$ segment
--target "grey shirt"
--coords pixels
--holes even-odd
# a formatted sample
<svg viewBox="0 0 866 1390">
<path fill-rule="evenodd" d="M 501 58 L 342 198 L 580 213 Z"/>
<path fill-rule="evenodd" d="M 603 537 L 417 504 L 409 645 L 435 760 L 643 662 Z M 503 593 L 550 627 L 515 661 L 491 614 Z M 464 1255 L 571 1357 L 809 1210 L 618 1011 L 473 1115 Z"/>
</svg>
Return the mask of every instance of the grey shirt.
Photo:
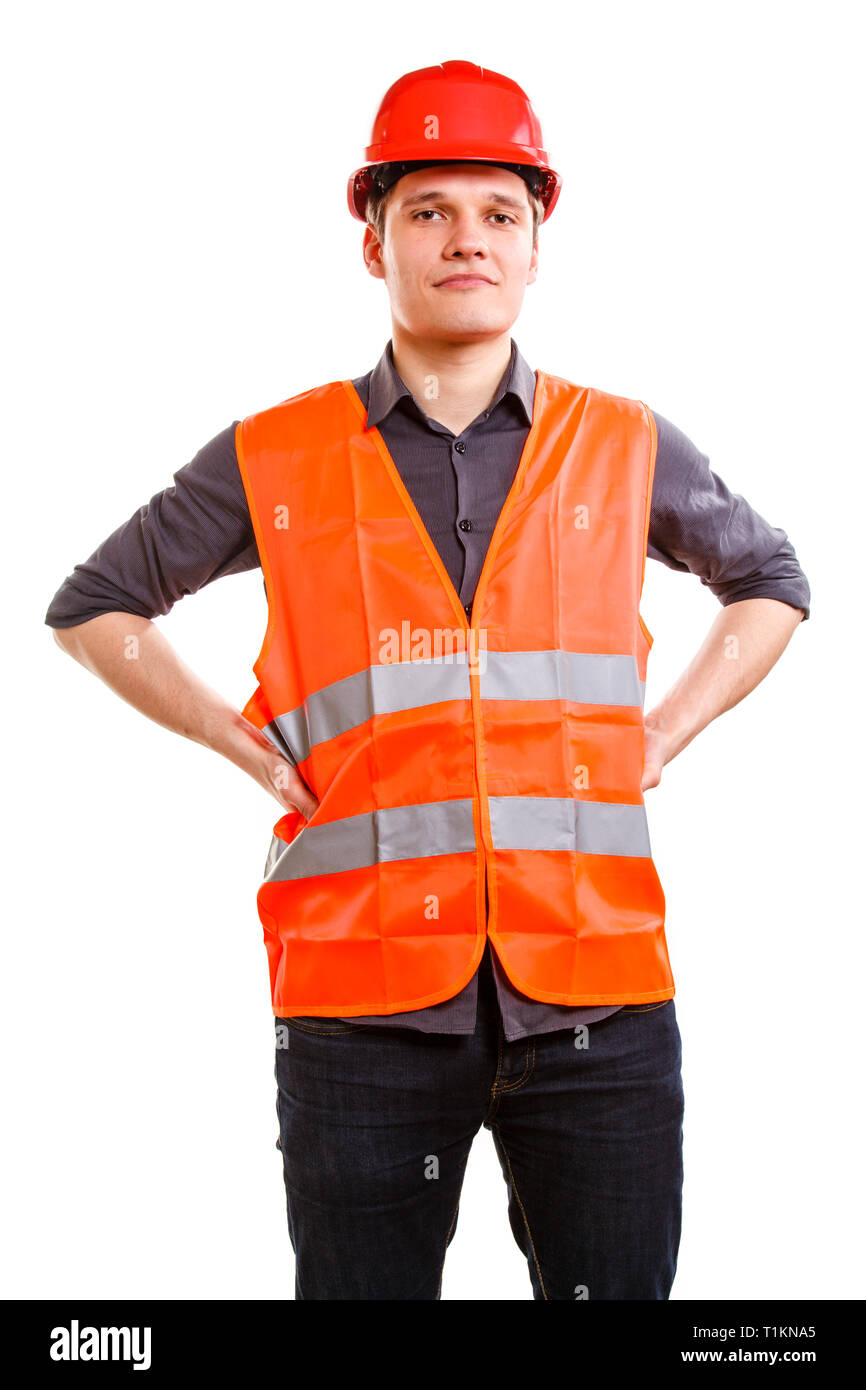
<svg viewBox="0 0 866 1390">
<path fill-rule="evenodd" d="M 148 618 L 167 614 L 175 602 L 216 579 L 261 566 L 233 441 L 235 420 L 173 474 L 174 484 L 157 493 L 73 570 L 54 595 L 44 621 L 53 628 L 71 627 L 108 611 L 126 611 Z M 426 413 L 396 373 L 390 340 L 375 368 L 353 382 L 367 411 L 367 428 L 377 426 L 468 614 L 494 526 L 512 482 L 531 423 L 536 377 L 512 341 L 511 359 L 491 403 L 457 436 Z M 658 434 L 647 555 L 671 568 L 697 575 L 723 605 L 754 597 L 772 597 L 809 613 L 810 588 L 785 531 L 772 526 L 710 469 L 708 458 L 675 426 L 653 411 Z M 381 1026 L 410 1026 L 429 1033 L 472 1034 L 475 1024 L 479 973 L 492 972 L 506 1040 L 592 1022 L 616 1012 L 619 1006 L 574 1006 L 549 1004 L 526 997 L 510 983 L 488 941 L 479 971 L 451 1000 L 407 1013 L 351 1019 Z"/>
</svg>

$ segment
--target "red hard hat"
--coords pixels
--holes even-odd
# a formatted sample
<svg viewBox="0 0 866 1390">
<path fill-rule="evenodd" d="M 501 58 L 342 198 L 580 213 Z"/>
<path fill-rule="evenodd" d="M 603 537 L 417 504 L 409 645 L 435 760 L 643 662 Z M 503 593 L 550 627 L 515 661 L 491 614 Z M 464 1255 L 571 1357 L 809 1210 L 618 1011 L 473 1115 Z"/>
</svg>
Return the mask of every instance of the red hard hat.
<svg viewBox="0 0 866 1390">
<path fill-rule="evenodd" d="M 364 222 L 368 194 L 374 185 L 373 173 L 377 166 L 408 161 L 428 165 L 453 161 L 480 161 L 537 171 L 538 193 L 544 207 L 544 221 L 550 216 L 560 193 L 561 177 L 549 167 L 539 121 L 524 91 L 510 78 L 466 61 L 454 60 L 405 74 L 390 87 L 382 101 L 373 124 L 371 142 L 365 150 L 366 163 L 349 178 L 347 194 L 351 214 Z"/>
</svg>

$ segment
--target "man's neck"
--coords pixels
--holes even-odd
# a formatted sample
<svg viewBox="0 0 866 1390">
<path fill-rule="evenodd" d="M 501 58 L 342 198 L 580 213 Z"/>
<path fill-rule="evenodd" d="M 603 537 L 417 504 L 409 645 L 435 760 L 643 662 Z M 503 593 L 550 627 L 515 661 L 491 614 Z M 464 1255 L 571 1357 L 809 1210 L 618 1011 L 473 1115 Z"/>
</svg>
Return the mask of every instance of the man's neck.
<svg viewBox="0 0 866 1390">
<path fill-rule="evenodd" d="M 431 418 L 458 434 L 489 406 L 509 364 L 511 353 L 511 339 L 508 333 L 483 343 L 453 344 L 407 338 L 395 330 L 392 339 L 392 349 L 395 368 L 421 409 Z"/>
</svg>

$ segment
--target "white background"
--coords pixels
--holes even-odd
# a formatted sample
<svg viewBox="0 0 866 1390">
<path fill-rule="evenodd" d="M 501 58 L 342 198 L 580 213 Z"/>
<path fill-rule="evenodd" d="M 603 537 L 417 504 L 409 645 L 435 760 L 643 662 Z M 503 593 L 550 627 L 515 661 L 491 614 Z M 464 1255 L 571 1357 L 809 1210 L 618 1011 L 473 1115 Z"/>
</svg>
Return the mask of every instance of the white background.
<svg viewBox="0 0 866 1390">
<path fill-rule="evenodd" d="M 391 334 L 385 286 L 362 267 L 362 227 L 346 210 L 346 179 L 362 160 L 378 100 L 401 73 L 451 58 L 467 58 L 517 79 L 535 103 L 564 192 L 540 239 L 540 271 L 512 333 L 531 366 L 645 401 L 686 432 L 732 489 L 788 534 L 812 586 L 813 611 L 766 680 L 670 763 L 647 801 L 654 855 L 665 892 L 686 1089 L 684 1225 L 673 1298 L 862 1297 L 863 815 L 862 811 L 863 279 L 861 37 L 854 4 L 508 4 L 451 12 L 426 7 L 80 3 L 28 5 L 3 23 L 5 512 L 4 961 L 2 975 L 4 1294 L 8 1297 L 289 1298 L 293 1277 L 275 1113 L 272 1013 L 255 892 L 279 807 L 230 763 L 152 724 L 56 647 L 43 615 L 65 575 L 230 422 L 321 383 L 369 371 Z M 250 693 L 267 610 L 258 570 L 189 596 L 158 624 L 188 663 L 240 708 Z M 472 1148 L 456 1235 L 445 1263 L 443 1299 L 529 1299 L 529 1273 L 507 1225 L 505 1188 L 488 1131 Z M 648 561 L 642 611 L 654 636 L 646 708 L 658 702 L 698 648 L 720 605 L 698 580 Z"/>
</svg>

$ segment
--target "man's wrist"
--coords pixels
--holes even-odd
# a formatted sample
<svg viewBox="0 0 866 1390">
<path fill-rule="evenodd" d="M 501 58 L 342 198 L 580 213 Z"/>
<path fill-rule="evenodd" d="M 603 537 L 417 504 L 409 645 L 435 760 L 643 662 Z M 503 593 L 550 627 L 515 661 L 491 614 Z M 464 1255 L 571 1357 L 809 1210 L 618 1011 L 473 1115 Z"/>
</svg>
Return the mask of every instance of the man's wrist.
<svg viewBox="0 0 866 1390">
<path fill-rule="evenodd" d="M 665 748 L 665 764 L 676 756 L 694 738 L 699 729 L 694 719 L 687 710 L 681 709 L 668 702 L 663 701 L 643 717 L 646 730 L 652 730 L 663 737 Z"/>
<path fill-rule="evenodd" d="M 263 750 L 261 740 L 265 738 L 234 706 L 222 702 L 207 713 L 203 722 L 201 742 L 209 748 L 241 766 L 249 765 Z"/>
</svg>

